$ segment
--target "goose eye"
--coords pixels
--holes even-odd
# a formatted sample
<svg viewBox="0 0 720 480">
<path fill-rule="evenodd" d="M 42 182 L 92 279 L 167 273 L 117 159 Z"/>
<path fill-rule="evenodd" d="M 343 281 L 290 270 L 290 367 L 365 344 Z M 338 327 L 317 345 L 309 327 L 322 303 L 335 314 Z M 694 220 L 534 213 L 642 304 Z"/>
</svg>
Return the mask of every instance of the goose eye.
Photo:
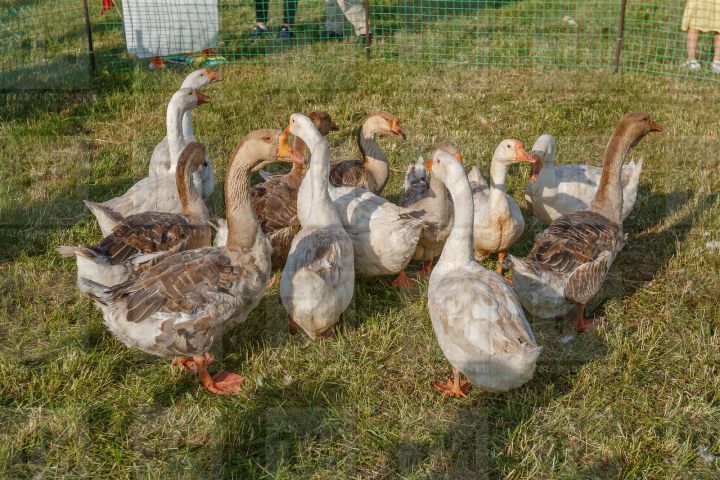
<svg viewBox="0 0 720 480">
<path fill-rule="evenodd" d="M 269 143 L 272 142 L 272 138 L 273 137 L 267 136 L 263 138 L 263 140 Z"/>
<path fill-rule="evenodd" d="M 202 164 L 203 167 L 208 167 L 208 162 L 206 161 L 205 160 Z"/>
</svg>

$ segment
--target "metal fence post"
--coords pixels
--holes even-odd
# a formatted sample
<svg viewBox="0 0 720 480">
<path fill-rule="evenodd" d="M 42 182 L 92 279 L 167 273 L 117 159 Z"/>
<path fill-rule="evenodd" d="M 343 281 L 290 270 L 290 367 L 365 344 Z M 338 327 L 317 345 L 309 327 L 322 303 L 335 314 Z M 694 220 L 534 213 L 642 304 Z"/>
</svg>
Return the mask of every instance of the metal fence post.
<svg viewBox="0 0 720 480">
<path fill-rule="evenodd" d="M 88 53 L 90 61 L 91 71 L 92 75 L 96 75 L 96 64 L 94 52 L 92 36 L 90 18 L 88 4 L 87 0 L 83 0 L 84 7 L 84 11 L 86 27 L 86 32 L 88 44 Z"/>
<path fill-rule="evenodd" d="M 363 0 L 365 8 L 365 24 L 366 30 L 365 43 L 365 47 L 366 59 L 370 60 L 371 56 L 371 49 L 372 37 L 370 29 L 370 0 Z"/>
<path fill-rule="evenodd" d="M 621 0 L 621 7 L 619 23 L 617 39 L 615 54 L 615 62 L 614 73 L 619 73 L 620 69 L 620 64 L 623 41 L 625 24 L 626 8 L 627 4 L 627 0 Z"/>
</svg>

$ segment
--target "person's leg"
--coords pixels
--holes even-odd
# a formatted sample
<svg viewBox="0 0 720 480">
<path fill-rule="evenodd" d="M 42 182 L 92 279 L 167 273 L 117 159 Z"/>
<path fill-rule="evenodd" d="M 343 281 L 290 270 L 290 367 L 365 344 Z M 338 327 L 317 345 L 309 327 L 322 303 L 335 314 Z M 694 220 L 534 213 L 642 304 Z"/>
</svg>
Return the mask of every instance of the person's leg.
<svg viewBox="0 0 720 480">
<path fill-rule="evenodd" d="M 325 30 L 336 34 L 340 36 L 343 30 L 343 20 L 344 22 L 343 12 L 338 4 L 336 0 L 326 0 L 326 15 Z"/>
<path fill-rule="evenodd" d="M 714 37 L 714 52 L 713 61 L 716 62 L 720 62 L 720 32 L 715 32 Z"/>
<path fill-rule="evenodd" d="M 266 24 L 268 18 L 269 4 L 269 0 L 254 0 L 255 9 L 256 17 L 256 24 L 264 28 Z"/>
<path fill-rule="evenodd" d="M 686 46 L 687 48 L 687 60 L 696 60 L 697 54 L 697 48 L 699 37 L 700 31 L 697 29 L 689 28 L 687 34 Z"/>
<path fill-rule="evenodd" d="M 298 0 L 285 0 L 284 7 L 284 26 L 285 26 L 291 29 L 293 28 L 297 8 Z"/>
<path fill-rule="evenodd" d="M 364 35 L 367 33 L 366 28 L 366 13 L 361 0 L 335 0 L 349 22 L 353 25 L 356 35 Z"/>
</svg>

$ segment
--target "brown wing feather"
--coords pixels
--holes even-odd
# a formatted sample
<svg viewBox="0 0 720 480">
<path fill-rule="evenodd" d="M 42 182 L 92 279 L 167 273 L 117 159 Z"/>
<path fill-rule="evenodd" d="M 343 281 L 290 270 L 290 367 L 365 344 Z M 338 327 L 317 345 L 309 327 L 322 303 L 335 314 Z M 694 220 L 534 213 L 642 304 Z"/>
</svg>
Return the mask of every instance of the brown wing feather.
<svg viewBox="0 0 720 480">
<path fill-rule="evenodd" d="M 162 309 L 169 312 L 191 314 L 207 306 L 211 301 L 212 294 L 225 293 L 241 274 L 240 267 L 233 267 L 230 258 L 224 253 L 224 249 L 207 248 L 176 254 L 139 274 L 130 280 L 111 289 L 112 297 L 117 300 L 124 298 L 126 300 L 127 320 L 131 322 L 140 322 Z"/>
<path fill-rule="evenodd" d="M 359 187 L 366 188 L 366 173 L 362 160 L 346 160 L 331 165 L 331 168 L 329 178 L 331 184 L 337 187 L 343 186 L 354 187 Z"/>
<path fill-rule="evenodd" d="M 122 220 L 113 230 L 111 234 L 101 240 L 98 244 L 90 248 L 96 253 L 108 257 L 111 263 L 115 265 L 125 262 L 137 255 L 161 252 L 175 252 L 185 249 L 188 241 L 204 235 L 209 243 L 210 233 L 209 227 L 205 225 L 195 225 L 189 222 L 187 218 L 182 215 L 162 212 L 146 212 L 132 215 Z"/>
<path fill-rule="evenodd" d="M 261 183 L 252 187 L 251 192 L 252 203 L 262 229 L 265 234 L 269 234 L 280 229 L 286 228 L 294 222 L 297 217 L 297 201 L 298 189 L 290 187 L 282 178 L 277 178 Z"/>
<path fill-rule="evenodd" d="M 588 211 L 581 211 L 558 218 L 538 237 L 535 244 L 528 257 L 542 268 L 558 273 L 570 274 L 582 265 L 597 260 L 605 251 L 613 252 L 613 257 L 622 247 L 622 242 L 620 226 L 611 222 L 602 215 Z"/>
</svg>

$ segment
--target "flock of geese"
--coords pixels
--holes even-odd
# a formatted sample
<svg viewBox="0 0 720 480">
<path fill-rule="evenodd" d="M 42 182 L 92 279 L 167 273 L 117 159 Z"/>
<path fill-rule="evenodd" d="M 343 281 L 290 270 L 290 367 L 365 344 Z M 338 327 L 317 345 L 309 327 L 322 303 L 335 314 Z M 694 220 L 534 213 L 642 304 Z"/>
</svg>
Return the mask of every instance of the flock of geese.
<svg viewBox="0 0 720 480">
<path fill-rule="evenodd" d="M 194 138 L 190 111 L 210 100 L 199 90 L 220 79 L 220 73 L 204 69 L 190 73 L 167 106 L 167 136 L 155 148 L 150 161 L 149 176 L 136 183 L 125 194 L 102 203 L 85 202 L 97 220 L 104 236 L 95 246 L 59 246 L 60 254 L 76 258 L 79 289 L 98 305 L 107 327 L 124 344 L 154 355 L 174 357 L 174 363 L 198 375 L 202 386 L 213 394 L 239 393 L 244 377 L 225 371 L 210 375 L 211 347 L 224 333 L 246 320 L 280 272 L 280 297 L 292 328 L 302 329 L 312 339 L 328 337 L 353 298 L 355 277 L 397 276 L 393 283 L 401 288 L 416 283 L 405 270 L 412 259 L 424 262 L 416 276 L 429 276 L 428 308 L 438 343 L 453 369 L 452 379 L 433 385 L 444 394 L 463 397 L 471 385 L 460 374 L 480 388 L 500 392 L 521 386 L 532 377 L 540 350 L 523 310 L 538 318 L 556 318 L 576 311 L 575 330 L 581 333 L 593 325 L 584 315 L 584 305 L 597 294 L 614 259 L 624 245 L 623 222 L 635 202 L 642 162 L 623 165 L 627 152 L 647 134 L 661 129 L 646 112 L 625 114 L 609 140 L 601 169 L 585 165 L 555 165 L 557 149 L 555 138 L 543 134 L 528 153 L 520 140 L 502 140 L 493 153 L 488 183 L 475 167 L 466 175 L 461 149 L 449 142 L 438 146 L 429 157 L 408 166 L 400 206 L 380 197 L 390 175 L 387 159 L 376 139 L 379 134 L 406 138 L 398 118 L 387 112 L 374 113 L 364 119 L 357 133 L 361 159 L 332 162 L 326 135 L 338 128 L 326 112 L 293 113 L 285 130 L 262 129 L 253 131 L 238 143 L 229 161 L 224 184 L 226 219 L 211 224 L 218 230 L 213 241 L 207 201 L 216 183 L 205 147 Z M 506 193 L 505 182 L 509 165 L 520 162 L 533 164 L 526 195 L 535 216 L 551 225 L 536 237 L 534 246 L 524 259 L 505 254 L 525 228 L 518 204 Z M 260 169 L 271 161 L 292 163 L 289 173 L 270 175 Z M 497 271 L 486 270 L 478 261 L 498 252 Z M 251 173 L 260 170 L 264 181 L 251 186 Z M 506 263 L 511 271 L 512 282 L 501 274 Z"/>
</svg>

